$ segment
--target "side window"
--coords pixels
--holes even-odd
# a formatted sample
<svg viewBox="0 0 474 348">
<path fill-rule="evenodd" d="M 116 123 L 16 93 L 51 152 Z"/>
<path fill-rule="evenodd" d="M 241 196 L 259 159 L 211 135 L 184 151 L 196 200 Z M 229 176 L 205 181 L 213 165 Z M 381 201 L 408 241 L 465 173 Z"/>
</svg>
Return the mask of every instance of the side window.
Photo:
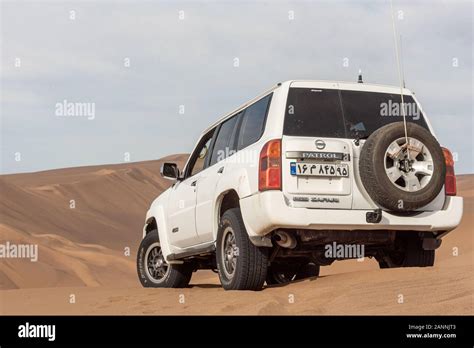
<svg viewBox="0 0 474 348">
<path fill-rule="evenodd" d="M 197 157 L 193 167 L 191 171 L 191 176 L 192 176 L 198 173 L 204 169 L 205 160 L 206 160 L 212 138 L 209 138 L 202 148 L 200 148 L 199 153 Z"/>
<path fill-rule="evenodd" d="M 204 169 L 206 161 L 210 154 L 210 148 L 212 141 L 212 137 L 216 129 L 214 129 L 209 132 L 203 137 L 191 156 L 191 160 L 189 166 L 190 169 L 186 170 L 186 177 L 192 176 L 198 173 Z"/>
<path fill-rule="evenodd" d="M 240 150 L 254 143 L 262 136 L 264 129 L 266 116 L 268 111 L 268 108 L 271 100 L 272 94 L 269 95 L 261 99 L 247 108 L 245 111 L 240 129 L 240 132 L 238 142 L 237 149 Z"/>
<path fill-rule="evenodd" d="M 231 143 L 236 125 L 240 114 L 238 114 L 222 123 L 220 128 L 216 139 L 214 144 L 209 166 L 211 166 L 216 163 L 224 159 L 232 154 L 234 149 Z"/>
</svg>

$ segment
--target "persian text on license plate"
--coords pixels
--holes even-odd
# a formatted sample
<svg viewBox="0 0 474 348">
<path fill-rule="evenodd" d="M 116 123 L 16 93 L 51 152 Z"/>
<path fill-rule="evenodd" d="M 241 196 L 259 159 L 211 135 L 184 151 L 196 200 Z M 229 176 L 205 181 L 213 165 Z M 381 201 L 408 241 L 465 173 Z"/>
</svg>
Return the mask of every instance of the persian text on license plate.
<svg viewBox="0 0 474 348">
<path fill-rule="evenodd" d="M 339 177 L 348 177 L 349 175 L 348 164 L 337 164 L 315 163 L 291 162 L 290 165 L 290 171 L 291 175 L 304 176 L 316 176 Z"/>
</svg>

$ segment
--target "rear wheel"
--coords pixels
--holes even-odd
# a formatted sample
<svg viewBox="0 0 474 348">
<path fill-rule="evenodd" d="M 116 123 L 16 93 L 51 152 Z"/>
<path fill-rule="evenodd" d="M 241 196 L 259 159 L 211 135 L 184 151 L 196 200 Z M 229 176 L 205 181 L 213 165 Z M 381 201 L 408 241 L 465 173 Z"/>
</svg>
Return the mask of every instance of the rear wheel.
<svg viewBox="0 0 474 348">
<path fill-rule="evenodd" d="M 295 280 L 299 280 L 314 277 L 318 277 L 320 272 L 320 265 L 317 265 L 313 263 L 309 263 L 302 266 L 297 273 L 295 277 Z"/>
<path fill-rule="evenodd" d="M 189 284 L 193 271 L 192 265 L 186 263 L 182 264 L 168 264 L 164 258 L 158 236 L 158 230 L 153 230 L 148 233 L 142 241 L 139 248 L 137 258 L 137 270 L 140 282 L 145 287 L 180 288 L 186 287 Z"/>
<path fill-rule="evenodd" d="M 313 263 L 286 264 L 278 263 L 274 263 L 268 268 L 266 281 L 267 285 L 282 284 L 288 283 L 294 280 L 299 280 L 319 276 L 320 266 Z"/>
<path fill-rule="evenodd" d="M 399 250 L 391 251 L 378 258 L 379 266 L 381 269 L 388 268 L 413 267 L 430 267 L 434 265 L 435 255 L 435 250 L 423 250 L 420 238 L 407 238 L 402 243 L 403 247 Z"/>
<path fill-rule="evenodd" d="M 222 285 L 225 290 L 260 290 L 263 286 L 267 272 L 267 248 L 258 247 L 252 244 L 248 237 L 239 208 L 234 208 L 226 211 L 222 216 L 217 239 L 216 248 L 216 255 L 219 277 Z"/>
</svg>

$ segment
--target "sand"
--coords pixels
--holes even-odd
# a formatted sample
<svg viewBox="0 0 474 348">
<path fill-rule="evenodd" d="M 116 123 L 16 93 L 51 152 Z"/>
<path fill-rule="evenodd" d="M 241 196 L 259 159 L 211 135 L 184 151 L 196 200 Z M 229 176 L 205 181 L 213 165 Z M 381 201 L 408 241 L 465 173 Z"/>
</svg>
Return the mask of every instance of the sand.
<svg viewBox="0 0 474 348">
<path fill-rule="evenodd" d="M 157 161 L 61 169 L 35 173 L 7 175 L 0 176 L 0 241 L 20 244 L 31 243 L 39 245 L 39 258 L 37 263 L 24 259 L 0 259 L 0 314 L 7 314 L 192 314 L 286 314 L 321 315 L 344 314 L 367 315 L 409 314 L 413 315 L 444 314 L 473 314 L 473 296 L 474 288 L 473 255 L 474 175 L 458 176 L 458 194 L 465 197 L 464 215 L 461 226 L 446 237 L 437 253 L 435 266 L 430 268 L 380 269 L 373 259 L 341 261 L 322 268 L 320 277 L 280 286 L 268 287 L 259 292 L 226 292 L 220 287 L 217 275 L 209 271 L 195 272 L 189 289 L 145 289 L 140 286 L 135 271 L 136 251 L 140 241 L 144 216 L 149 205 L 171 182 L 160 177 L 159 172 L 162 161 L 177 161 L 182 167 L 187 155 L 176 155 Z"/>
</svg>

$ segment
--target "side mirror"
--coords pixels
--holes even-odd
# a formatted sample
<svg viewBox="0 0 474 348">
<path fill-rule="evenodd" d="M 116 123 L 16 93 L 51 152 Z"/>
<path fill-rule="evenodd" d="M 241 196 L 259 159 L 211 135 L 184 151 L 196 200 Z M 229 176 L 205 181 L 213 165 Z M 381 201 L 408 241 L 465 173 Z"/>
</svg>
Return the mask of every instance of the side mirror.
<svg viewBox="0 0 474 348">
<path fill-rule="evenodd" d="M 167 179 L 171 180 L 175 180 L 179 179 L 179 170 L 176 163 L 163 163 L 160 172 L 161 176 Z"/>
</svg>

